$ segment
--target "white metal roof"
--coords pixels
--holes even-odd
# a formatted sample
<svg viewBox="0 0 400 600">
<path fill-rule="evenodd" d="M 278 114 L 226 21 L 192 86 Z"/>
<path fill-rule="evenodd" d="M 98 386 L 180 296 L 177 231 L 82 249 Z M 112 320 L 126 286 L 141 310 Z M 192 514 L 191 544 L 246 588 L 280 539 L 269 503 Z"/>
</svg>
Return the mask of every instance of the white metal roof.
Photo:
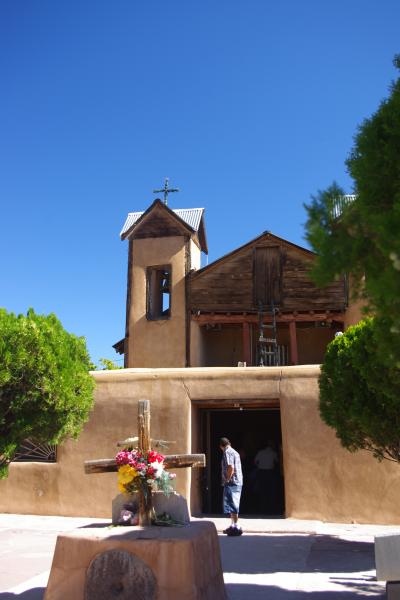
<svg viewBox="0 0 400 600">
<path fill-rule="evenodd" d="M 344 208 L 355 200 L 357 196 L 353 194 L 346 194 L 336 199 L 333 206 L 332 213 L 334 218 L 339 218 L 342 213 Z"/>
<path fill-rule="evenodd" d="M 190 209 L 172 209 L 174 213 L 190 226 L 193 230 L 197 232 L 199 228 L 201 221 L 202 216 L 204 212 L 204 208 L 192 208 Z M 135 224 L 144 213 L 145 212 L 133 212 L 128 214 L 126 220 L 120 234 L 121 237 Z"/>
</svg>

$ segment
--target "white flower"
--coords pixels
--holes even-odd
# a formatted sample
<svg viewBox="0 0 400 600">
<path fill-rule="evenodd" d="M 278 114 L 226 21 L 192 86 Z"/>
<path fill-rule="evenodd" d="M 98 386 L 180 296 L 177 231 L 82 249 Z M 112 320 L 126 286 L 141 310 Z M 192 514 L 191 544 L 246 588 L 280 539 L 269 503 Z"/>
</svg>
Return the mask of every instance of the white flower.
<svg viewBox="0 0 400 600">
<path fill-rule="evenodd" d="M 154 469 L 155 471 L 155 475 L 154 475 L 156 479 L 160 478 L 164 469 L 163 464 L 163 462 L 154 461 L 156 462 L 152 462 L 151 465 Z"/>
</svg>

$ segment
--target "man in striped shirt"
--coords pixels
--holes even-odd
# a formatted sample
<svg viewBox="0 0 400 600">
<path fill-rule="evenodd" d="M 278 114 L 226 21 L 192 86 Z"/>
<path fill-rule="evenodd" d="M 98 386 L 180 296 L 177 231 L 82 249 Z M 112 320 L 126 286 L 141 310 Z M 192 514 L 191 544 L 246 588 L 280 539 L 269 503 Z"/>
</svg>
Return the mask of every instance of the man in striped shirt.
<svg viewBox="0 0 400 600">
<path fill-rule="evenodd" d="M 220 448 L 223 453 L 221 464 L 221 470 L 223 490 L 223 510 L 224 514 L 229 514 L 231 519 L 231 526 L 224 530 L 227 535 L 240 536 L 243 532 L 238 523 L 240 500 L 243 482 L 241 462 L 239 453 L 233 449 L 228 438 L 222 437 L 220 440 Z"/>
</svg>

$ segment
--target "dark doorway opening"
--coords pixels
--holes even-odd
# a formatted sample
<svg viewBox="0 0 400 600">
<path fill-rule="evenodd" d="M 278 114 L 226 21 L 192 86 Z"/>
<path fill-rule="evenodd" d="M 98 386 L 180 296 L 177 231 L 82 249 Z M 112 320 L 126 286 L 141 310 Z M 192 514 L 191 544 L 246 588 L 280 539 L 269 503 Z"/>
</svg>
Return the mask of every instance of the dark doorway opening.
<svg viewBox="0 0 400 600">
<path fill-rule="evenodd" d="M 280 517 L 284 515 L 284 488 L 280 408 L 234 408 L 201 409 L 201 419 L 202 441 L 207 458 L 207 465 L 204 475 L 204 483 L 202 491 L 202 512 L 208 514 L 221 514 L 222 495 L 221 476 L 221 452 L 219 448 L 219 439 L 224 436 L 229 438 L 234 449 L 240 453 L 244 478 L 240 510 L 242 515 L 260 515 L 272 517 Z M 269 473 L 267 482 L 254 463 L 257 452 L 266 446 L 269 441 L 276 452 L 277 460 L 273 470 Z"/>
</svg>

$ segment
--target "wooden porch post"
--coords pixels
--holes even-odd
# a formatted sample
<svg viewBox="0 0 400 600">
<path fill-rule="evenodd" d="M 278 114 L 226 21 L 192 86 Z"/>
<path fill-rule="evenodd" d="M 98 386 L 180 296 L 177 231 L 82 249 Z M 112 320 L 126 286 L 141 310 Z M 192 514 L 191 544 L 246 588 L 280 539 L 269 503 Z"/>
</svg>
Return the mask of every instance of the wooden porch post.
<svg viewBox="0 0 400 600">
<path fill-rule="evenodd" d="M 246 362 L 247 366 L 251 366 L 251 353 L 250 330 L 250 324 L 247 322 L 242 322 L 242 344 L 243 348 L 242 351 L 243 361 Z"/>
<path fill-rule="evenodd" d="M 295 322 L 294 320 L 289 322 L 290 345 L 290 350 L 291 364 L 293 365 L 297 365 L 298 363 L 298 350 L 297 343 L 296 324 L 296 320 Z"/>
</svg>

